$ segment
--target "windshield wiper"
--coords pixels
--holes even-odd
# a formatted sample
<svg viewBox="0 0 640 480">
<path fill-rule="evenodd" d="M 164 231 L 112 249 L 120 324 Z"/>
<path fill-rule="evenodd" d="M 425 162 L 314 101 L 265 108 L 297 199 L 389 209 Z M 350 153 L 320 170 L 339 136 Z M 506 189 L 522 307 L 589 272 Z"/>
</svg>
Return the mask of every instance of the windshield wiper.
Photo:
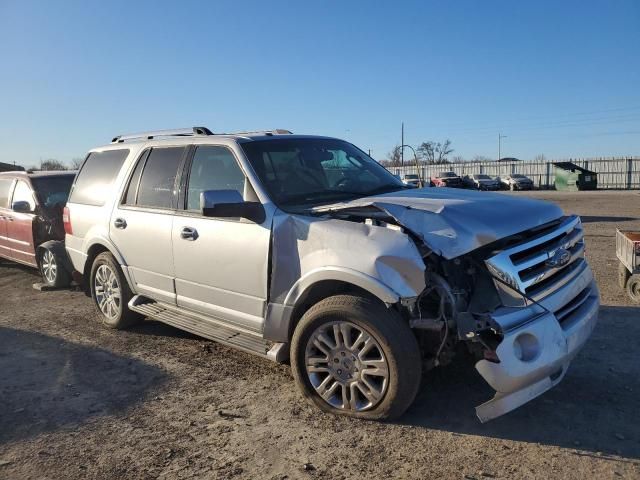
<svg viewBox="0 0 640 480">
<path fill-rule="evenodd" d="M 287 196 L 288 197 L 280 202 L 283 204 L 294 204 L 300 202 L 310 202 L 322 199 L 323 197 L 342 196 L 347 195 L 345 196 L 363 195 L 363 192 L 358 192 L 339 190 L 323 190 L 319 191 L 316 191 Z"/>
<path fill-rule="evenodd" d="M 413 189 L 413 187 L 406 185 L 384 185 L 368 191 L 362 192 L 361 191 L 361 195 L 365 196 L 369 196 L 383 193 L 387 193 L 395 191 L 402 190 Z"/>
<path fill-rule="evenodd" d="M 302 202 L 306 203 L 318 201 L 327 201 L 327 197 L 337 197 L 337 199 L 344 196 L 362 197 L 399 190 L 403 190 L 413 188 L 407 185 L 384 185 L 368 191 L 359 191 L 337 190 L 333 189 L 310 192 L 292 195 L 281 201 L 282 204 L 289 205 Z"/>
</svg>

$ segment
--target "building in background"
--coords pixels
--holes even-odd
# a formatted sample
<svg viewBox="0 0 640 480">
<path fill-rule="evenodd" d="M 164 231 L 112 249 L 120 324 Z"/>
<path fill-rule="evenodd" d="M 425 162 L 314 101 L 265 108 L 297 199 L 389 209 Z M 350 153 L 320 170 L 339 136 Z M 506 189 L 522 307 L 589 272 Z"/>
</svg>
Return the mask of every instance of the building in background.
<svg viewBox="0 0 640 480">
<path fill-rule="evenodd" d="M 0 172 L 9 171 L 24 171 L 24 168 L 20 166 L 6 163 L 0 162 Z"/>
</svg>

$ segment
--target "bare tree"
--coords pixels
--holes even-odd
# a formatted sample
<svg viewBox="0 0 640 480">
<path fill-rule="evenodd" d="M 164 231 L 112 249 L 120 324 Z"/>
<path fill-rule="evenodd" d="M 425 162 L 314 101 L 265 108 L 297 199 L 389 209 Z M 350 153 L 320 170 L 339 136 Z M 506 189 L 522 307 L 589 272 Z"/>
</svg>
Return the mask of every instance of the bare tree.
<svg viewBox="0 0 640 480">
<path fill-rule="evenodd" d="M 381 162 L 384 166 L 397 167 L 401 166 L 401 161 L 402 157 L 401 146 L 397 145 L 387 154 L 385 161 Z"/>
<path fill-rule="evenodd" d="M 56 159 L 47 159 L 41 163 L 40 170 L 45 171 L 63 171 L 68 169 L 65 164 Z"/>
<path fill-rule="evenodd" d="M 452 157 L 452 162 L 455 163 L 464 163 L 465 161 L 465 159 L 461 156 L 459 155 L 455 155 L 457 156 Z"/>
<path fill-rule="evenodd" d="M 541 163 L 546 161 L 546 156 L 543 154 L 539 154 L 535 156 L 534 161 L 538 162 L 542 162 Z"/>
<path fill-rule="evenodd" d="M 492 159 L 488 157 L 481 155 L 475 155 L 472 159 L 472 161 L 477 162 L 482 162 L 491 161 Z"/>
<path fill-rule="evenodd" d="M 78 170 L 81 166 L 84 161 L 84 159 L 79 157 L 75 157 L 77 158 L 73 158 L 70 162 L 71 168 L 73 170 Z"/>
<path fill-rule="evenodd" d="M 451 141 L 447 139 L 443 143 L 431 141 L 424 142 L 418 147 L 417 151 L 424 162 L 428 164 L 438 164 L 449 163 L 447 156 L 455 150 L 451 148 Z"/>
</svg>

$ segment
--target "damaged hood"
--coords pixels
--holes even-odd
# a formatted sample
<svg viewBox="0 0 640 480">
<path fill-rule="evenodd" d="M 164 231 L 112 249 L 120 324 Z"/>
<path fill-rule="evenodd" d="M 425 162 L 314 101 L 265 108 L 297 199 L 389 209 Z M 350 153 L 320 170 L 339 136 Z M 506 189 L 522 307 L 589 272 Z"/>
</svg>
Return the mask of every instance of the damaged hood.
<svg viewBox="0 0 640 480">
<path fill-rule="evenodd" d="M 549 202 L 500 194 L 445 188 L 424 188 L 407 190 L 360 198 L 353 200 L 315 208 L 314 212 L 325 212 L 329 213 L 374 208 L 394 218 L 396 222 L 412 232 L 436 253 L 448 259 L 452 259 L 495 241 L 558 219 L 564 214 L 559 207 Z"/>
</svg>

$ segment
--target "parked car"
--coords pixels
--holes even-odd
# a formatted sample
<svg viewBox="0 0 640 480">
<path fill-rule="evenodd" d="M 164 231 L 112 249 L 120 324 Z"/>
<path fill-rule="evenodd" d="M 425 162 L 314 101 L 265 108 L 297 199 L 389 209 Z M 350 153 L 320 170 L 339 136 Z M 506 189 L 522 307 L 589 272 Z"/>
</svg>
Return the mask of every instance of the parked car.
<svg viewBox="0 0 640 480">
<path fill-rule="evenodd" d="M 510 190 L 529 190 L 533 189 L 533 181 L 529 178 L 524 175 L 515 173 L 514 174 L 503 176 L 500 179 L 502 186 Z"/>
<path fill-rule="evenodd" d="M 420 178 L 419 175 L 415 174 L 406 174 L 402 176 L 402 182 L 406 185 L 407 185 L 418 188 L 422 186 L 421 183 L 422 183 Z"/>
<path fill-rule="evenodd" d="M 500 182 L 486 174 L 474 174 L 463 177 L 463 183 L 465 187 L 469 188 L 473 188 L 479 190 L 498 190 L 500 187 Z"/>
<path fill-rule="evenodd" d="M 422 369 L 446 364 L 462 349 L 475 358 L 475 368 L 497 393 L 493 399 L 476 408 L 482 422 L 515 409 L 561 381 L 572 359 L 593 331 L 598 311 L 598 291 L 584 256 L 583 230 L 578 216 L 566 216 L 554 203 L 466 190 L 409 188 L 357 147 L 338 139 L 267 132 L 216 135 L 201 126 L 196 128 L 116 137 L 111 144 L 91 150 L 75 181 L 65 212 L 66 247 L 76 270 L 83 274 L 100 319 L 111 328 L 126 328 L 148 317 L 277 362 L 290 358 L 293 375 L 305 397 L 322 410 L 373 420 L 401 416 L 418 392 Z"/>
<path fill-rule="evenodd" d="M 430 180 L 432 186 L 441 187 L 451 187 L 455 188 L 462 187 L 462 179 L 455 172 L 449 171 L 439 172 L 436 176 L 432 176 Z"/>
<path fill-rule="evenodd" d="M 72 268 L 64 248 L 64 234 L 62 213 L 76 172 L 45 172 L 29 173 L 18 171 L 0 173 L 0 257 L 40 269 L 45 285 L 59 287 L 69 285 Z"/>
</svg>

